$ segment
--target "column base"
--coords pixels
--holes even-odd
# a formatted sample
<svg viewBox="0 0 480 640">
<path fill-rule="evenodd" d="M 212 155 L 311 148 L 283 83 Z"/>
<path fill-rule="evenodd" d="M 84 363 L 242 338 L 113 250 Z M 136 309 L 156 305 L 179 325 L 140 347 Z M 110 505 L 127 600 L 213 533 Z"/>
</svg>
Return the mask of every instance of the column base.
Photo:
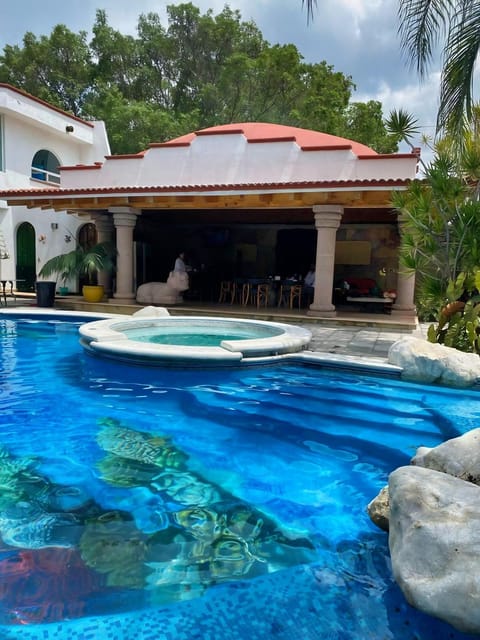
<svg viewBox="0 0 480 640">
<path fill-rule="evenodd" d="M 331 305 L 318 305 L 312 304 L 309 308 L 307 312 L 307 316 L 323 317 L 328 318 L 336 317 L 337 314 L 335 306 Z"/>
<path fill-rule="evenodd" d="M 417 313 L 415 306 L 407 305 L 399 305 L 395 303 L 391 309 L 391 315 L 395 316 L 412 317 L 416 317 Z"/>
<path fill-rule="evenodd" d="M 113 298 L 109 298 L 109 301 L 113 303 L 121 304 L 125 304 L 129 305 L 136 304 L 136 299 L 135 294 L 126 294 L 114 293 Z"/>
</svg>

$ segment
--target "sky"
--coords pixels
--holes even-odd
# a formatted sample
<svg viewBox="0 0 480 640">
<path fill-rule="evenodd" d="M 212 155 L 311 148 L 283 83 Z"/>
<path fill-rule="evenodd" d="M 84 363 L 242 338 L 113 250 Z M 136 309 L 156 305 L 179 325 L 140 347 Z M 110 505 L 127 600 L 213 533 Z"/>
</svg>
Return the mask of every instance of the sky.
<svg viewBox="0 0 480 640">
<path fill-rule="evenodd" d="M 356 87 L 351 101 L 379 100 L 382 104 L 385 117 L 394 109 L 404 109 L 416 117 L 422 133 L 431 137 L 434 133 L 438 99 L 440 60 L 435 61 L 428 76 L 421 82 L 401 52 L 397 18 L 398 0 L 318 0 L 313 21 L 307 22 L 307 16 L 300 0 L 191 0 L 204 14 L 209 8 L 217 15 L 227 3 L 232 9 L 238 9 L 244 21 L 253 20 L 269 44 L 294 44 L 308 63 L 325 61 L 337 71 L 351 77 Z M 28 30 L 37 35 L 48 35 L 56 24 L 62 23 L 75 32 L 84 30 L 90 33 L 97 9 L 105 9 L 110 25 L 124 33 L 135 35 L 138 16 L 143 13 L 156 12 L 166 21 L 165 6 L 182 3 L 175 0 L 167 2 L 151 0 L 8 0 L 2 0 L 0 31 L 0 50 L 6 45 L 21 44 L 24 35 Z M 428 149 L 422 145 L 420 138 L 414 142 L 422 147 L 422 157 L 428 159 Z"/>
</svg>

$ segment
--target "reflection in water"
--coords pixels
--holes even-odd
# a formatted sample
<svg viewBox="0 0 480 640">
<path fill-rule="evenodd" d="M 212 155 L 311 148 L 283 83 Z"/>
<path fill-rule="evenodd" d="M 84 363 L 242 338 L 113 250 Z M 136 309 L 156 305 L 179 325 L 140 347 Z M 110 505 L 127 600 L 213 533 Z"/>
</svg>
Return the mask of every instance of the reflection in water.
<svg viewBox="0 0 480 640">
<path fill-rule="evenodd" d="M 0 449 L 0 533 L 3 543 L 0 547 L 0 571 L 4 580 L 2 600 L 9 615 L 3 622 L 44 622 L 85 615 L 87 603 L 92 596 L 99 602 L 110 592 L 119 595 L 116 606 L 123 606 L 122 595 L 132 590 L 146 592 L 150 604 L 187 599 L 200 595 L 211 585 L 256 576 L 314 559 L 313 545 L 307 538 L 289 538 L 272 519 L 189 469 L 187 455 L 176 447 L 169 438 L 136 431 L 110 419 L 102 419 L 96 441 L 106 453 L 98 464 L 102 479 L 112 486 L 132 491 L 124 503 L 126 509 L 107 511 L 80 488 L 53 483 L 38 471 L 41 460 L 33 458 L 16 458 L 5 449 Z"/>
<path fill-rule="evenodd" d="M 142 553 L 148 588 L 155 591 L 154 601 L 195 597 L 210 585 L 240 578 L 251 577 L 303 562 L 312 560 L 313 545 L 306 538 L 288 538 L 275 523 L 257 510 L 188 468 L 188 457 L 165 436 L 155 436 L 133 430 L 111 419 L 103 420 L 97 441 L 108 453 L 98 465 L 105 481 L 116 486 L 145 487 L 156 499 L 150 502 L 150 523 L 156 519 L 159 530 L 151 532 L 144 544 L 129 549 L 123 558 Z M 102 547 L 91 546 L 88 527 L 81 541 L 82 554 L 88 564 L 119 579 L 117 554 L 112 554 L 110 563 L 103 558 L 100 567 L 98 557 Z M 137 575 L 136 585 L 142 586 L 143 575 Z M 110 532 L 105 529 L 105 539 L 110 538 Z"/>
</svg>

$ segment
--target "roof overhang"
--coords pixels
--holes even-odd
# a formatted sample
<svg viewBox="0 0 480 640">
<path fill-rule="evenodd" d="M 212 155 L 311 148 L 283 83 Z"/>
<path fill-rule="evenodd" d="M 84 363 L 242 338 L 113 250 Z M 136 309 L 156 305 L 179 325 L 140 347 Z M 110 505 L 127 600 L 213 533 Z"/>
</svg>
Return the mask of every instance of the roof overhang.
<svg viewBox="0 0 480 640">
<path fill-rule="evenodd" d="M 4 198 L 10 206 L 24 206 L 28 208 L 49 209 L 79 213 L 105 212 L 114 207 L 127 207 L 140 210 L 243 209 L 294 209 L 311 208 L 315 205 L 334 205 L 349 208 L 390 208 L 392 191 L 403 190 L 408 186 L 409 180 L 362 180 L 353 182 L 334 181 L 315 183 L 309 183 L 233 185 L 207 185 L 183 187 L 136 187 L 81 189 L 40 189 L 20 190 L 0 192 L 0 198 Z"/>
</svg>

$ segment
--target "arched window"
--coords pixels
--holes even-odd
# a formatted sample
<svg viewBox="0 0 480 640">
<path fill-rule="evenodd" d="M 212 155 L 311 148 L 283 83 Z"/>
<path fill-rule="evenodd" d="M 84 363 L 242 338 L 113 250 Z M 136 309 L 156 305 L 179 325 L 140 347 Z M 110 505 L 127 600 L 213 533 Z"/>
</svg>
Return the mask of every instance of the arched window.
<svg viewBox="0 0 480 640">
<path fill-rule="evenodd" d="M 31 175 L 32 178 L 53 183 L 60 183 L 60 176 L 59 171 L 60 161 L 52 152 L 43 149 L 36 152 L 32 160 Z"/>
<path fill-rule="evenodd" d="M 86 250 L 87 250 L 94 246 L 97 242 L 97 230 L 95 224 L 91 223 L 85 223 L 80 229 L 78 233 L 78 242 L 79 246 Z"/>
</svg>

